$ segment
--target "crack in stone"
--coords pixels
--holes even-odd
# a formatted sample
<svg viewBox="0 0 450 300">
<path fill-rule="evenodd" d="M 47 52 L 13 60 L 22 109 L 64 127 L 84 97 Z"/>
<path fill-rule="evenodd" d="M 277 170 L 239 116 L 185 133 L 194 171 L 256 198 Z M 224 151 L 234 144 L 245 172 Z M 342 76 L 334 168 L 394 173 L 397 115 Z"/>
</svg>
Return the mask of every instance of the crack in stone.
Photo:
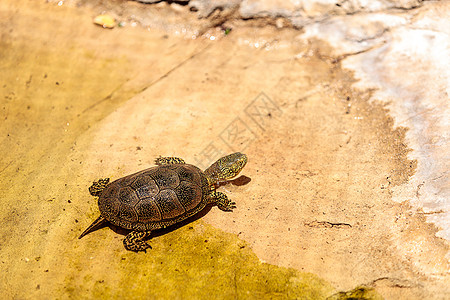
<svg viewBox="0 0 450 300">
<path fill-rule="evenodd" d="M 369 286 L 374 286 L 378 283 L 377 282 L 383 281 L 387 282 L 390 287 L 403 288 L 412 288 L 417 286 L 417 284 L 414 284 L 407 280 L 397 279 L 399 278 L 385 277 L 381 277 L 374 280 L 369 283 Z"/>
<path fill-rule="evenodd" d="M 378 44 L 360 51 L 348 53 L 343 54 L 339 56 L 332 60 L 332 64 L 333 62 L 335 64 L 340 62 L 344 59 L 348 57 L 357 55 L 371 51 L 379 48 L 385 45 L 386 43 L 384 40 L 382 43 Z"/>
<path fill-rule="evenodd" d="M 425 215 L 429 215 L 438 214 L 445 213 L 445 212 L 442 208 L 441 210 L 429 212 L 419 212 L 419 214 Z"/>
<path fill-rule="evenodd" d="M 155 84 L 167 77 L 173 72 L 185 64 L 185 63 L 194 58 L 208 49 L 211 45 L 210 43 L 209 45 L 205 47 L 201 50 L 198 52 L 193 54 L 189 57 L 182 61 L 171 69 L 140 90 L 139 93 L 143 92 Z M 131 80 L 127 80 L 119 86 L 113 91 L 108 95 L 102 99 L 94 103 L 88 107 L 83 110 L 82 113 L 85 113 L 90 110 L 102 103 L 106 101 L 111 99 L 115 93 L 123 87 L 126 83 L 130 81 Z"/>
<path fill-rule="evenodd" d="M 201 54 L 207 50 L 213 44 L 210 44 L 208 45 L 199 51 L 193 54 L 189 57 L 182 61 L 164 74 L 162 75 L 158 78 L 142 89 L 141 89 L 140 93 L 144 92 L 146 90 L 162 80 L 167 77 L 176 70 L 183 66 L 185 64 L 189 61 L 193 59 L 200 54 Z"/>
<path fill-rule="evenodd" d="M 108 95 L 100 100 L 94 103 L 83 110 L 82 113 L 83 114 L 97 106 L 102 103 L 106 101 L 111 99 L 115 93 L 123 87 L 129 80 L 129 79 L 127 80 L 121 84 Z"/>
<path fill-rule="evenodd" d="M 304 223 L 305 227 L 306 226 L 314 228 L 352 228 L 352 225 L 347 223 L 343 223 L 339 222 L 337 223 L 326 221 L 312 221 L 314 222 Z"/>
</svg>

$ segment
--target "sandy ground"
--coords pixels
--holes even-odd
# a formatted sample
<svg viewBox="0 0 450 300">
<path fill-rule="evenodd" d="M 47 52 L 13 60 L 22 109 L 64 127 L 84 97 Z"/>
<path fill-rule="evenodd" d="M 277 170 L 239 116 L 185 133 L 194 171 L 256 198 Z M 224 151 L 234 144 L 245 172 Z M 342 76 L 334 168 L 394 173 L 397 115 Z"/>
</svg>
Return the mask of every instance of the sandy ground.
<svg viewBox="0 0 450 300">
<path fill-rule="evenodd" d="M 0 230 L 1 288 L 9 299 L 122 297 L 143 298 L 206 298 L 213 294 L 218 298 L 300 298 L 319 299 L 360 286 L 373 289 L 372 299 L 444 299 L 448 292 L 448 243 L 435 236 L 437 229 L 426 222 L 422 212 L 392 200 L 392 189 L 406 182 L 415 173 L 417 162 L 408 158 L 409 149 L 405 142 L 406 128 L 394 128 L 392 119 L 382 103 L 368 101 L 372 92 L 353 89 L 354 77 L 330 55 L 329 46 L 318 41 L 306 41 L 298 38 L 298 30 L 239 26 L 226 36 L 220 31 L 211 31 L 218 39 L 189 39 L 157 30 L 146 30 L 137 26 L 106 30 L 92 24 L 95 11 L 43 3 L 30 6 L 28 1 L 6 1 L 0 4 L 1 23 L 1 102 L 0 189 L 2 226 Z M 127 252 L 122 245 L 123 231 L 103 228 L 78 241 L 77 236 L 99 215 L 96 201 L 86 190 L 92 181 L 102 177 L 117 178 L 151 166 L 157 156 L 178 156 L 203 168 L 222 155 L 237 151 L 245 152 L 250 159 L 242 174 L 251 180 L 242 185 L 230 184 L 221 188 L 237 203 L 236 211 L 227 214 L 213 207 L 203 217 L 177 229 L 159 234 L 150 241 L 153 249 L 144 254 Z"/>
</svg>

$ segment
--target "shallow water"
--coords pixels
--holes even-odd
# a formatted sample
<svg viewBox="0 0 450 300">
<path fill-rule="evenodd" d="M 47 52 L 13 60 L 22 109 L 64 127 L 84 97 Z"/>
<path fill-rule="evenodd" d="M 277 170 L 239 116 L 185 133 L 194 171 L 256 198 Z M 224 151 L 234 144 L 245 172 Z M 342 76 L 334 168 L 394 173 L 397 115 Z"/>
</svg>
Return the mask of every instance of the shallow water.
<svg viewBox="0 0 450 300">
<path fill-rule="evenodd" d="M 423 216 L 412 214 L 407 204 L 393 203 L 390 188 L 407 181 L 415 170 L 416 162 L 408 159 L 409 149 L 404 142 L 405 128 L 393 128 L 393 122 L 382 105 L 368 102 L 370 92 L 353 90 L 353 76 L 327 55 L 327 44 L 310 45 L 297 38 L 296 31 L 242 27 L 214 41 L 199 38 L 195 40 L 137 26 L 106 30 L 91 23 L 96 10 L 17 1 L 0 4 L 3 19 L 0 64 L 2 116 L 0 154 L 0 196 L 4 204 L 1 208 L 1 261 L 5 271 L 0 278 L 8 298 L 90 298 L 94 297 L 205 298 L 213 294 L 220 298 L 324 298 L 343 290 L 350 290 L 362 284 L 375 289 L 370 297 L 413 298 L 438 294 L 442 290 L 441 281 L 421 277 L 425 270 L 440 274 L 446 271 L 446 245 L 434 236 L 436 229 L 424 222 Z M 117 178 L 150 166 L 158 155 L 182 157 L 189 162 L 204 168 L 220 154 L 243 150 L 250 159 L 242 173 L 252 181 L 244 186 L 227 185 L 224 190 L 239 207 L 232 213 L 224 213 L 213 207 L 203 218 L 150 240 L 153 249 L 145 253 L 136 254 L 123 250 L 121 232 L 103 228 L 78 241 L 77 236 L 99 215 L 96 203 L 87 190 L 92 181 L 102 177 Z M 422 250 L 433 254 L 423 256 Z"/>
</svg>

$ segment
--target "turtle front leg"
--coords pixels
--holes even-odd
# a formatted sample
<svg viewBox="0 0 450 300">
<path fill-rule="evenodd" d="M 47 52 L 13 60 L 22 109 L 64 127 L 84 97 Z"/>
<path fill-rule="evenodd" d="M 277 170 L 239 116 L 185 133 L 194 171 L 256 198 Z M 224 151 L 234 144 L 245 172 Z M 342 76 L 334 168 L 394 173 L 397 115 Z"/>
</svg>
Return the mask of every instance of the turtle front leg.
<svg viewBox="0 0 450 300">
<path fill-rule="evenodd" d="M 224 211 L 232 211 L 235 207 L 236 209 L 236 203 L 231 201 L 232 200 L 228 199 L 227 195 L 221 192 L 212 192 L 210 196 L 211 198 L 211 203 L 215 203 L 219 209 L 220 209 Z"/>
<path fill-rule="evenodd" d="M 143 240 L 151 235 L 151 231 L 132 231 L 127 235 L 123 241 L 124 246 L 127 250 L 137 252 L 142 251 L 146 252 L 146 249 L 150 248 L 151 249 L 150 245 Z"/>
<path fill-rule="evenodd" d="M 92 196 L 99 196 L 101 193 L 105 188 L 109 182 L 110 180 L 109 178 L 106 178 L 102 179 L 97 180 L 99 181 L 94 181 L 92 185 L 89 187 L 89 191 Z"/>
<path fill-rule="evenodd" d="M 185 162 L 183 159 L 176 157 L 159 157 L 155 160 L 155 164 L 158 165 L 176 164 L 185 164 Z"/>
</svg>

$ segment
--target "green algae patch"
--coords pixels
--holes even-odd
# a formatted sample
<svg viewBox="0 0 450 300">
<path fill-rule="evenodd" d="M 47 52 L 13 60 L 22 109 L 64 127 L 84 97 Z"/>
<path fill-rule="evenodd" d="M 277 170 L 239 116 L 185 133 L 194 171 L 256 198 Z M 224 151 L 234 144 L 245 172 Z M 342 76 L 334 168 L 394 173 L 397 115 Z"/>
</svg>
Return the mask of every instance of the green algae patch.
<svg viewBox="0 0 450 300">
<path fill-rule="evenodd" d="M 261 262 L 246 244 L 235 235 L 223 232 L 199 220 L 189 225 L 153 239 L 149 241 L 153 248 L 144 253 L 123 252 L 110 262 L 116 275 L 110 277 L 106 271 L 103 278 L 85 278 L 84 286 L 91 286 L 90 290 L 83 296 L 99 298 L 115 298 L 128 297 L 141 299 L 204 299 L 213 297 L 217 299 L 228 299 L 233 298 L 244 299 L 263 298 L 278 299 L 324 299 L 335 291 L 329 283 L 310 273 L 303 273 L 293 269 L 280 267 Z M 76 289 L 70 291 L 78 294 L 83 292 Z M 114 240 L 121 247 L 122 242 Z"/>
</svg>

